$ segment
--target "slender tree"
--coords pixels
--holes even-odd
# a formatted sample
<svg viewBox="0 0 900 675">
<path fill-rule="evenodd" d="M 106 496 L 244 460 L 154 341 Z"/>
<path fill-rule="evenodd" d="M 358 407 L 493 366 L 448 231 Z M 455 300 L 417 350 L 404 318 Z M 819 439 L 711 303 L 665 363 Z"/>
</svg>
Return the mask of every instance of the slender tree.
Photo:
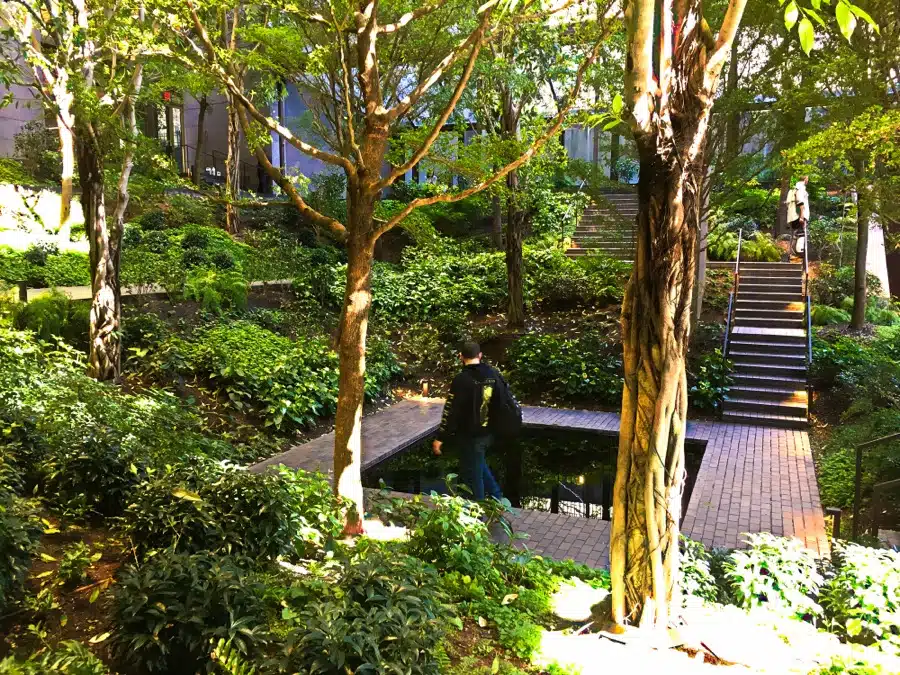
<svg viewBox="0 0 900 675">
<path fill-rule="evenodd" d="M 240 117 L 251 141 L 275 133 L 306 155 L 343 171 L 347 178 L 348 219 L 345 225 L 311 208 L 287 178 L 269 161 L 259 143 L 254 142 L 256 158 L 291 199 L 300 213 L 314 224 L 326 228 L 346 244 L 348 262 L 347 279 L 337 341 L 340 371 L 334 454 L 334 490 L 356 508 L 349 512 L 344 531 L 353 534 L 362 530 L 363 497 L 361 483 L 361 422 L 364 397 L 365 345 L 371 301 L 371 275 L 375 242 L 418 208 L 434 203 L 460 201 L 492 186 L 528 161 L 561 127 L 580 90 L 585 71 L 596 60 L 598 46 L 586 52 L 564 106 L 541 135 L 513 161 L 483 176 L 467 188 L 416 199 L 385 221 L 375 221 L 375 207 L 383 191 L 427 158 L 463 94 L 484 44 L 493 39 L 500 23 L 544 20 L 568 2 L 546 9 L 529 2 L 515 3 L 491 0 L 479 6 L 468 0 L 416 3 L 361 0 L 344 5 L 318 0 L 272 4 L 272 20 L 245 27 L 245 37 L 261 46 L 254 54 L 269 76 L 295 85 L 311 109 L 306 128 L 295 132 L 261 110 L 236 76 L 235 65 L 216 47 L 215 27 L 204 21 L 206 6 L 192 0 L 166 5 L 180 12 L 184 23 L 169 21 L 177 36 L 171 50 L 193 63 L 205 65 L 239 103 Z M 385 166 L 390 143 L 401 143 L 412 120 L 423 130 L 398 161 Z M 300 44 L 300 52 L 284 48 Z M 455 84 L 439 87 L 451 77 Z"/>
<path fill-rule="evenodd" d="M 624 107 L 638 150 L 640 166 L 635 265 L 624 296 L 621 321 L 625 372 L 611 539 L 612 619 L 619 625 L 635 622 L 665 629 L 677 591 L 679 531 L 684 470 L 684 446 L 687 405 L 685 360 L 690 330 L 690 314 L 702 180 L 702 154 L 721 73 L 742 18 L 747 0 L 731 0 L 715 36 L 704 17 L 702 0 L 628 0 L 624 6 L 627 38 Z M 814 28 L 805 13 L 797 25 L 802 47 L 808 53 L 813 46 Z M 836 15 L 859 9 L 841 2 Z M 791 1 L 790 10 L 801 10 Z"/>
</svg>

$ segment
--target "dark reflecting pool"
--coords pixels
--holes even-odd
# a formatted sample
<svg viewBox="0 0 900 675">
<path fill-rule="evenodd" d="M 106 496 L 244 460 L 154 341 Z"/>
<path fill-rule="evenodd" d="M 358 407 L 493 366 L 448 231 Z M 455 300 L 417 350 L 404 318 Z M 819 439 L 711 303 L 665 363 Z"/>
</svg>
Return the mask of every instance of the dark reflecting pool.
<svg viewBox="0 0 900 675">
<path fill-rule="evenodd" d="M 614 435 L 595 433 L 526 429 L 517 441 L 496 444 L 488 454 L 488 461 L 505 495 L 513 505 L 531 509 L 608 520 L 611 514 L 612 492 L 615 477 L 618 438 Z M 431 452 L 431 439 L 413 446 L 364 472 L 362 481 L 366 487 L 379 488 L 382 481 L 393 490 L 412 493 L 447 493 L 446 475 L 459 473 L 458 454 L 451 444 L 445 445 L 442 456 L 436 458 Z M 683 514 L 686 509 L 703 456 L 705 443 L 688 442 L 685 447 L 687 477 L 683 499 Z"/>
</svg>

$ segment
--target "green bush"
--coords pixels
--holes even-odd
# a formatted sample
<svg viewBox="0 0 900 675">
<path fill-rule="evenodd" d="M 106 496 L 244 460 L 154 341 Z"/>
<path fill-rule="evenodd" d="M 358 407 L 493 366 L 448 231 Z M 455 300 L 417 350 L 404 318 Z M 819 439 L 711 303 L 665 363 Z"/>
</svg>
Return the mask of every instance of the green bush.
<svg viewBox="0 0 900 675">
<path fill-rule="evenodd" d="M 763 606 L 774 611 L 799 618 L 821 615 L 821 608 L 815 603 L 814 598 L 823 580 L 817 569 L 815 555 L 796 540 L 776 537 L 767 533 L 747 534 L 748 549 L 733 551 L 725 563 L 726 575 L 737 605 L 745 609 Z"/>
<path fill-rule="evenodd" d="M 732 270 L 718 269 L 707 269 L 703 301 L 704 307 L 711 310 L 724 312 L 727 310 L 727 306 L 730 293 L 734 290 L 734 275 Z"/>
<path fill-rule="evenodd" d="M 57 255 L 49 256 L 44 267 L 44 281 L 47 287 L 68 286 L 91 286 L 91 279 L 89 257 L 86 253 L 67 251 Z"/>
<path fill-rule="evenodd" d="M 826 305 L 814 305 L 811 312 L 811 320 L 814 326 L 836 325 L 849 322 L 851 318 L 849 312 Z"/>
<path fill-rule="evenodd" d="M 572 338 L 551 334 L 528 334 L 521 337 L 510 348 L 508 353 L 511 379 L 515 385 L 528 393 L 550 395 L 575 400 L 589 398 L 595 401 L 613 404 L 620 400 L 622 392 L 622 366 L 619 344 L 602 333 L 589 332 Z"/>
<path fill-rule="evenodd" d="M 46 184 L 58 184 L 61 180 L 61 168 L 62 164 L 58 134 L 54 129 L 48 128 L 42 115 L 24 124 L 14 136 L 14 156 L 21 164 L 22 168 L 31 178 L 25 185 L 39 186 Z"/>
<path fill-rule="evenodd" d="M 165 211 L 165 225 L 170 228 L 179 228 L 189 224 L 204 227 L 214 227 L 216 220 L 216 213 L 215 206 L 203 197 L 174 194 L 169 197 L 167 207 Z"/>
<path fill-rule="evenodd" d="M 129 395 L 110 385 L 98 382 L 85 375 L 84 357 L 64 345 L 51 347 L 36 342 L 29 333 L 0 329 L 0 420 L 15 433 L 7 440 L 15 442 L 11 452 L 25 476 L 28 489 L 43 497 L 50 508 L 72 516 L 115 515 L 121 513 L 129 493 L 150 469 L 201 455 L 216 459 L 235 458 L 240 454 L 228 443 L 204 436 L 200 419 L 171 394 L 153 390 L 140 395 Z"/>
<path fill-rule="evenodd" d="M 855 268 L 851 265 L 837 268 L 823 262 L 810 279 L 810 293 L 814 303 L 837 307 L 841 307 L 845 298 L 854 296 L 855 274 Z M 870 299 L 881 294 L 881 284 L 879 278 L 867 272 L 867 294 Z"/>
<path fill-rule="evenodd" d="M 0 280 L 12 284 L 30 280 L 41 273 L 35 267 L 25 259 L 24 254 L 20 251 L 15 250 L 8 246 L 4 245 L 0 247 Z"/>
<path fill-rule="evenodd" d="M 682 592 L 686 595 L 696 597 L 708 602 L 715 602 L 720 598 L 716 580 L 711 571 L 710 564 L 710 557 L 702 543 L 680 536 L 680 572 L 681 576 L 680 587 Z"/>
<path fill-rule="evenodd" d="M 711 260 L 718 261 L 732 261 L 736 259 L 738 243 L 738 234 L 727 230 L 710 234 L 707 249 L 708 255 Z"/>
<path fill-rule="evenodd" d="M 557 310 L 572 306 L 586 306 L 593 307 L 621 301 L 631 266 L 621 261 L 603 256 L 588 256 L 576 259 L 567 258 L 560 249 L 525 247 L 525 290 L 527 303 Z"/>
<path fill-rule="evenodd" d="M 732 366 L 731 362 L 723 358 L 721 350 L 717 349 L 711 353 L 704 354 L 700 359 L 695 371 L 689 372 L 689 400 L 692 405 L 700 409 L 714 410 L 721 404 L 733 383 L 733 379 L 731 375 Z"/>
<path fill-rule="evenodd" d="M 32 509 L 28 503 L 13 496 L 0 494 L 0 613 L 4 613 L 10 604 L 22 591 L 26 577 L 31 565 L 31 557 L 37 548 L 41 529 Z"/>
<path fill-rule="evenodd" d="M 834 554 L 837 572 L 822 589 L 820 599 L 832 632 L 850 641 L 877 645 L 883 650 L 900 656 L 900 552 L 875 549 L 847 543 L 837 545 Z"/>
<path fill-rule="evenodd" d="M 324 478 L 284 468 L 256 474 L 234 466 L 196 460 L 190 464 L 153 475 L 135 489 L 122 519 L 123 531 L 140 552 L 155 549 L 172 549 L 182 552 L 208 551 L 271 559 L 283 554 L 304 555 L 308 549 L 320 546 L 326 538 L 339 535 L 343 521 L 329 484 Z"/>
<path fill-rule="evenodd" d="M 41 650 L 23 662 L 11 656 L 0 661 L 0 675 L 46 675 L 50 673 L 64 675 L 109 675 L 110 671 L 103 662 L 81 643 L 74 641 L 63 641 L 53 648 L 48 650 Z"/>
<path fill-rule="evenodd" d="M 114 586 L 112 652 L 117 661 L 140 672 L 195 673 L 207 660 L 214 640 L 227 639 L 238 654 L 248 657 L 258 656 L 267 640 L 266 627 L 271 617 L 263 600 L 264 586 L 250 571 L 249 561 L 206 553 L 186 554 L 163 551 L 141 565 L 127 566 Z"/>
<path fill-rule="evenodd" d="M 226 309 L 246 309 L 249 291 L 249 284 L 240 272 L 233 270 L 197 269 L 191 271 L 185 279 L 184 294 L 186 299 L 198 301 L 205 311 L 213 312 L 219 314 Z"/>
<path fill-rule="evenodd" d="M 323 594 L 299 607 L 293 620 L 297 626 L 288 634 L 285 651 L 290 654 L 285 672 L 332 673 L 390 672 L 427 675 L 437 675 L 441 672 L 434 654 L 444 635 L 444 627 L 451 614 L 444 595 L 440 592 L 436 573 L 424 563 L 410 556 L 383 550 L 370 543 L 357 553 L 344 567 L 340 576 Z"/>
<path fill-rule="evenodd" d="M 89 547 L 83 542 L 75 542 L 65 548 L 59 562 L 57 575 L 61 583 L 65 585 L 76 585 L 84 580 L 88 570 L 92 563 L 98 561 L 101 557 L 100 553 L 92 554 Z"/>
<path fill-rule="evenodd" d="M 53 290 L 22 306 L 17 313 L 14 322 L 18 329 L 34 331 L 41 340 L 49 341 L 54 337 L 61 337 L 71 346 L 86 352 L 88 345 L 90 303 L 88 301 L 76 302 L 70 301 L 67 296 L 57 290 Z"/>
<path fill-rule="evenodd" d="M 267 424 L 280 428 L 286 425 L 309 425 L 317 418 L 334 412 L 337 398 L 337 356 L 324 338 L 314 338 L 295 342 L 248 321 L 241 320 L 212 326 L 200 331 L 188 342 L 174 337 L 160 348 L 166 357 L 180 363 L 183 370 L 214 379 L 233 404 L 240 409 L 250 408 L 262 415 Z M 367 349 L 366 393 L 370 398 L 380 395 L 392 377 L 399 373 L 399 368 L 388 347 L 376 339 L 369 339 Z"/>
<path fill-rule="evenodd" d="M 755 232 L 749 237 L 745 238 L 741 248 L 741 260 L 752 262 L 776 262 L 781 260 L 782 255 L 782 251 L 775 243 L 769 234 L 761 232 Z"/>
</svg>

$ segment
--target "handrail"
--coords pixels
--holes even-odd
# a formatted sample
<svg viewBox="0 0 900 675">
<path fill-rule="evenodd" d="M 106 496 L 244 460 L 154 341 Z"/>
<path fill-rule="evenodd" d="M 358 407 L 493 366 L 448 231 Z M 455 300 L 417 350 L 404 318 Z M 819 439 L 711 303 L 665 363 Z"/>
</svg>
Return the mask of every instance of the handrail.
<svg viewBox="0 0 900 675">
<path fill-rule="evenodd" d="M 872 501 L 870 508 L 870 535 L 877 537 L 878 533 L 878 515 L 880 510 L 882 494 L 894 488 L 900 488 L 900 478 L 880 483 L 873 486 Z"/>
<path fill-rule="evenodd" d="M 726 317 L 725 333 L 722 352 L 723 372 L 727 361 L 729 345 L 730 332 L 732 328 L 733 317 L 735 309 L 734 306 L 739 290 L 740 270 L 740 257 L 742 246 L 742 229 L 739 229 L 739 237 L 735 263 L 734 274 L 733 288 L 729 295 L 728 306 Z"/>
<path fill-rule="evenodd" d="M 864 450 L 897 440 L 900 440 L 900 433 L 894 433 L 856 445 L 855 452 L 855 468 L 854 493 L 852 535 L 855 540 L 858 536 L 859 532 L 859 516 L 861 504 L 862 492 L 862 466 L 863 450 Z"/>
</svg>

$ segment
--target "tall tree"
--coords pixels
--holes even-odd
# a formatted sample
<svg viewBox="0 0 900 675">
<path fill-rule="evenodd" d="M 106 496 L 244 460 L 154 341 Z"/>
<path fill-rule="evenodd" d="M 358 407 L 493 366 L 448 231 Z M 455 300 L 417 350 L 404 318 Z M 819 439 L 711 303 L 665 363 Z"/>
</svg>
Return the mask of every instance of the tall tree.
<svg viewBox="0 0 900 675">
<path fill-rule="evenodd" d="M 543 20 L 555 11 L 527 2 L 453 0 L 434 2 L 360 0 L 344 4 L 322 0 L 269 3 L 273 12 L 268 22 L 245 25 L 244 36 L 261 46 L 253 56 L 263 76 L 295 85 L 311 109 L 305 129 L 293 131 L 262 111 L 244 89 L 236 68 L 244 65 L 238 52 L 226 54 L 216 47 L 217 27 L 205 21 L 209 4 L 194 0 L 171 0 L 161 4 L 180 17 L 167 22 L 178 38 L 172 41 L 172 53 L 211 70 L 238 103 L 243 126 L 254 145 L 256 157 L 307 220 L 330 231 L 345 243 L 348 257 L 347 279 L 338 335 L 340 374 L 334 450 L 334 489 L 353 506 L 344 527 L 348 534 L 362 531 L 363 496 L 361 482 L 361 422 L 364 397 L 365 347 L 371 301 L 371 276 L 375 242 L 416 209 L 429 204 L 462 200 L 492 186 L 528 161 L 546 141 L 556 135 L 579 92 L 585 71 L 596 60 L 597 46 L 586 53 L 565 104 L 544 132 L 512 162 L 483 176 L 467 188 L 416 199 L 385 221 L 375 221 L 375 207 L 383 191 L 426 158 L 458 105 L 484 44 L 494 38 L 501 23 Z M 311 208 L 287 178 L 269 161 L 258 138 L 266 142 L 273 131 L 304 154 L 343 171 L 347 178 L 348 215 L 347 226 Z M 402 159 L 386 167 L 389 145 L 413 138 Z M 406 133 L 412 120 L 423 131 L 407 137 Z M 456 83 L 448 87 L 435 86 L 450 78 Z"/>
<path fill-rule="evenodd" d="M 152 32 L 145 22 L 143 4 L 138 0 L 107 1 L 103 0 L 17 0 L 6 4 L 4 11 L 18 22 L 32 21 L 32 30 L 19 33 L 21 40 L 33 41 L 44 35 L 54 46 L 54 52 L 61 55 L 54 62 L 53 76 L 58 87 L 65 80 L 66 96 L 71 97 L 69 128 L 73 133 L 74 155 L 81 191 L 81 202 L 90 248 L 92 291 L 89 334 L 89 372 L 99 379 L 115 379 L 119 376 L 121 355 L 119 332 L 121 309 L 119 263 L 122 229 L 129 196 L 128 189 L 137 132 L 135 101 L 142 84 L 144 51 L 152 39 Z M 111 219 L 107 214 L 105 170 L 107 158 L 121 148 L 122 156 Z M 36 48 L 23 45 L 30 56 L 49 70 L 48 62 L 42 61 Z M 49 102 L 58 115 L 59 94 Z"/>
<path fill-rule="evenodd" d="M 611 538 L 612 619 L 620 626 L 632 621 L 665 629 L 677 590 L 679 530 L 684 470 L 684 445 L 687 405 L 685 360 L 690 330 L 690 314 L 702 180 L 702 154 L 721 73 L 744 12 L 747 0 L 730 0 L 716 36 L 704 17 L 702 0 L 628 0 L 625 5 L 627 40 L 625 76 L 625 109 L 638 150 L 640 166 L 635 265 L 624 296 L 621 321 L 625 372 Z M 812 48 L 814 28 L 805 14 L 797 28 L 805 52 Z"/>
</svg>

